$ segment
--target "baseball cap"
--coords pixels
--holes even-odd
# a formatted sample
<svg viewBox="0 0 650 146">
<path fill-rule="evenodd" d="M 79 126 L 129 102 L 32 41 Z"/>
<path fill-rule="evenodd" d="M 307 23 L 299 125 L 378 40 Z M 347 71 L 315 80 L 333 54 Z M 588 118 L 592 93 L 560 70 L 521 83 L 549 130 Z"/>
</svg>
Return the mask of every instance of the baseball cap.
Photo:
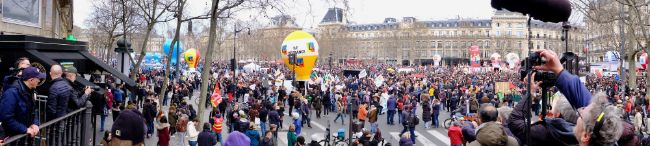
<svg viewBox="0 0 650 146">
<path fill-rule="evenodd" d="M 69 66 L 64 68 L 64 72 L 69 73 L 73 73 L 77 74 L 78 73 L 77 69 L 73 66 Z"/>
<path fill-rule="evenodd" d="M 126 110 L 121 112 L 115 121 L 111 129 L 111 132 L 113 136 L 118 138 L 122 140 L 129 140 L 133 142 L 131 143 L 138 144 L 144 142 L 145 136 L 147 130 L 145 126 L 145 121 L 142 115 L 139 111 L 135 110 Z"/>
<path fill-rule="evenodd" d="M 33 78 L 37 78 L 42 79 L 46 78 L 46 74 L 45 73 L 41 73 L 37 68 L 33 67 L 27 67 L 29 68 L 25 68 L 22 72 L 22 80 L 27 80 Z"/>
</svg>

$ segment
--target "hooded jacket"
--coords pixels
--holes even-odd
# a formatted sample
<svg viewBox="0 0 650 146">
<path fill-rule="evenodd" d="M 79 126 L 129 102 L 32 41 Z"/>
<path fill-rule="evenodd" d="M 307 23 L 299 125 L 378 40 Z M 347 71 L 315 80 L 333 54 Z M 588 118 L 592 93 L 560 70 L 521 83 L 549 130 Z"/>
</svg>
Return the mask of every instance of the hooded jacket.
<svg viewBox="0 0 650 146">
<path fill-rule="evenodd" d="M 575 125 L 566 121 L 566 120 L 559 118 L 549 118 L 544 121 L 540 121 L 535 123 L 531 125 L 530 132 L 531 141 L 530 145 L 549 145 L 560 146 L 577 145 L 578 143 L 573 131 Z M 525 127 L 526 125 L 524 112 L 531 107 L 527 102 L 528 98 L 522 98 L 522 100 L 513 110 L 507 122 L 508 127 L 517 138 L 522 140 L 526 139 Z"/>
<path fill-rule="evenodd" d="M 517 146 L 518 144 L 517 140 L 514 138 L 507 135 L 505 129 L 499 124 L 492 122 L 488 123 L 486 123 L 483 127 L 478 130 L 476 136 L 476 140 L 468 144 L 468 146 L 483 146 L 481 145 L 488 146 Z"/>
</svg>

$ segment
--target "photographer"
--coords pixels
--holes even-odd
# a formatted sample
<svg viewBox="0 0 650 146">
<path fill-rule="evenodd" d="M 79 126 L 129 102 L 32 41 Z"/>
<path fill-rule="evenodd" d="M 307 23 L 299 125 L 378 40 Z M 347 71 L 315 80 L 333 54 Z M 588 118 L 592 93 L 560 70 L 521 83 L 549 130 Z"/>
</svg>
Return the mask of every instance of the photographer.
<svg viewBox="0 0 650 146">
<path fill-rule="evenodd" d="M 573 107 L 578 109 L 577 112 L 578 116 L 575 128 L 574 129 L 575 137 L 581 146 L 596 145 L 615 145 L 622 133 L 623 129 L 623 124 L 620 118 L 621 116 L 619 110 L 614 106 L 608 103 L 607 96 L 603 93 L 596 94 L 596 98 L 592 99 L 590 93 L 577 76 L 573 75 L 566 71 L 565 71 L 555 52 L 543 49 L 535 52 L 541 57 L 546 59 L 546 63 L 541 65 L 532 67 L 537 70 L 553 72 L 557 77 L 558 75 L 555 85 L 560 92 L 567 97 L 567 100 Z M 509 125 L 511 130 L 516 127 L 511 119 Z M 510 119 L 514 118 L 515 113 L 514 111 L 510 118 Z M 515 135 L 520 135 L 525 134 L 515 132 Z M 531 134 L 540 133 L 538 132 L 533 132 L 531 128 Z M 526 105 L 527 102 L 523 102 L 522 106 Z"/>
</svg>

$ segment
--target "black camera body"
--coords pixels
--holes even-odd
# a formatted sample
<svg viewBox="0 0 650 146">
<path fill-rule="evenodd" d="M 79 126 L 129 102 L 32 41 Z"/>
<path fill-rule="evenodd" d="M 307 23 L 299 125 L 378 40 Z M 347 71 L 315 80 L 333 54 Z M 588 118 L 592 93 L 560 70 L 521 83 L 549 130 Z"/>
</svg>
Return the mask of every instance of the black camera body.
<svg viewBox="0 0 650 146">
<path fill-rule="evenodd" d="M 533 72 L 535 75 L 534 81 L 540 81 L 542 82 L 541 86 L 550 87 L 554 85 L 557 79 L 557 76 L 553 73 L 552 72 L 548 72 L 538 71 L 533 69 L 532 66 L 537 66 L 545 64 L 546 62 L 541 56 L 539 52 L 534 52 L 528 55 L 530 56 L 521 61 L 522 68 L 520 70 L 520 81 L 523 81 L 526 76 L 527 76 L 529 72 Z"/>
</svg>

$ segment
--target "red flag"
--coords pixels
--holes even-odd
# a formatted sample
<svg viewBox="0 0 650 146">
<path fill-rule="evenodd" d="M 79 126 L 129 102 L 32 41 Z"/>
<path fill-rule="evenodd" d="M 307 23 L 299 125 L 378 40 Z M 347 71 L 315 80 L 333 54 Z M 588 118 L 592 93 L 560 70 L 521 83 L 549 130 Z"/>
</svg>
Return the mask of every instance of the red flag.
<svg viewBox="0 0 650 146">
<path fill-rule="evenodd" d="M 222 98 L 220 92 L 219 86 L 218 82 L 215 86 L 213 93 L 210 100 L 213 107 L 218 107 L 216 106 L 222 102 Z"/>
</svg>

